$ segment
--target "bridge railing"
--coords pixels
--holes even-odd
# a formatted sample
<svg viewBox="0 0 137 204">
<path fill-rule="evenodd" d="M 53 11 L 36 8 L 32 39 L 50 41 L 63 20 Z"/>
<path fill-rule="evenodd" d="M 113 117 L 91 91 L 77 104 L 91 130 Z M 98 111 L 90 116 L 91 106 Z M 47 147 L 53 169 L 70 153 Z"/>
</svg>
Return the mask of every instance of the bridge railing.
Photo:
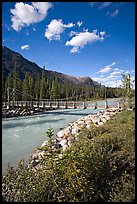
<svg viewBox="0 0 137 204">
<path fill-rule="evenodd" d="M 41 101 L 10 101 L 10 103 L 7 102 L 3 102 L 2 106 L 3 108 L 14 107 L 23 107 L 40 108 L 52 107 L 55 108 L 100 108 L 115 107 L 119 107 L 119 105 L 120 105 L 118 100 L 114 102 L 113 100 L 113 103 L 110 99 L 110 101 L 101 101 L 97 102 L 89 101 L 61 101 L 57 100 L 51 101 L 53 100 L 46 101 L 48 100 L 45 100 Z"/>
</svg>

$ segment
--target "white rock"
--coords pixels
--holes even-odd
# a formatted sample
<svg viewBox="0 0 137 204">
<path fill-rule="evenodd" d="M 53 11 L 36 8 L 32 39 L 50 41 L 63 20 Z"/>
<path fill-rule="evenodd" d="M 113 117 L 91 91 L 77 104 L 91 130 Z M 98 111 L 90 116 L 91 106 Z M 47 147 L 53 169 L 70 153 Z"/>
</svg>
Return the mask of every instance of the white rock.
<svg viewBox="0 0 137 204">
<path fill-rule="evenodd" d="M 82 120 L 80 120 L 79 122 L 78 120 L 78 125 L 84 125 L 86 123 Z"/>
<path fill-rule="evenodd" d="M 88 130 L 89 130 L 91 126 L 89 125 L 91 124 L 87 124 L 86 127 Z"/>
<path fill-rule="evenodd" d="M 74 141 L 74 137 L 70 136 L 67 138 L 69 142 L 70 140 L 71 142 Z"/>
<path fill-rule="evenodd" d="M 102 120 L 98 117 L 94 117 L 96 118 L 92 119 L 92 122 L 95 124 L 97 124 Z"/>
<path fill-rule="evenodd" d="M 76 135 L 75 140 L 78 141 L 79 141 L 79 139 Z"/>
<path fill-rule="evenodd" d="M 107 115 L 105 116 L 106 120 L 109 120 L 111 118 L 109 117 L 111 116 Z"/>
<path fill-rule="evenodd" d="M 59 137 L 56 138 L 59 143 L 62 139 L 63 138 L 57 138 Z"/>
<path fill-rule="evenodd" d="M 67 144 L 67 140 L 65 139 L 64 139 L 59 142 L 62 146 L 63 146 Z"/>
<path fill-rule="evenodd" d="M 59 158 L 62 159 L 63 155 L 64 154 L 59 154 Z"/>
<path fill-rule="evenodd" d="M 71 133 L 73 134 L 71 135 L 75 135 L 78 131 L 78 128 L 75 127 L 73 128 Z"/>
<path fill-rule="evenodd" d="M 59 137 L 59 138 L 64 136 L 64 130 L 62 130 L 57 133 L 57 137 Z"/>
<path fill-rule="evenodd" d="M 71 141 L 68 141 L 68 146 L 70 147 L 72 143 Z"/>
<path fill-rule="evenodd" d="M 33 161 L 34 159 L 38 159 L 39 155 L 39 153 L 34 153 L 32 156 Z"/>
<path fill-rule="evenodd" d="M 101 118 L 101 121 L 104 123 L 107 121 L 105 117 Z"/>
<path fill-rule="evenodd" d="M 104 124 L 103 122 L 99 122 L 98 125 L 100 126 Z"/>
</svg>

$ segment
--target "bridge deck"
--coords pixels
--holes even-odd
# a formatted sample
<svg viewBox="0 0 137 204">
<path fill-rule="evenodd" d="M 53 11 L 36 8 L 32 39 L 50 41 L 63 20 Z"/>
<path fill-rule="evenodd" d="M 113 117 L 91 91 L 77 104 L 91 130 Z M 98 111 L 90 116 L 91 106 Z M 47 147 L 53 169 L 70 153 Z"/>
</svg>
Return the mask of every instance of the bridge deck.
<svg viewBox="0 0 137 204">
<path fill-rule="evenodd" d="M 3 102 L 3 107 L 2 105 L 3 110 L 7 108 L 13 107 L 11 108 L 18 107 L 35 108 L 43 108 L 41 109 L 48 108 L 59 108 L 63 109 L 70 108 L 76 109 L 74 108 L 93 108 L 91 109 L 96 108 L 105 108 L 107 106 L 106 102 L 102 105 L 96 105 L 98 104 L 94 102 L 76 101 L 17 101 L 13 102 L 15 101 L 10 101 L 10 103 L 6 102 Z M 118 107 L 119 104 L 115 105 L 112 107 Z"/>
</svg>

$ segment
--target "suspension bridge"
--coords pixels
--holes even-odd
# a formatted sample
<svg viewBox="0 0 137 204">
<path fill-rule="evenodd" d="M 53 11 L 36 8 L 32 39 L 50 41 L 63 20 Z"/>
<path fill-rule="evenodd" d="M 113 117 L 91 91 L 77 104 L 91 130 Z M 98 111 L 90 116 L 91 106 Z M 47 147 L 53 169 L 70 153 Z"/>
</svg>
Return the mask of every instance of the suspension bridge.
<svg viewBox="0 0 137 204">
<path fill-rule="evenodd" d="M 16 89 L 8 88 L 7 91 L 7 98 L 8 98 L 7 102 L 3 102 L 2 107 L 4 109 L 17 108 L 21 107 L 24 108 L 28 108 L 33 110 L 36 109 L 40 109 L 44 110 L 49 109 L 61 109 L 74 108 L 72 109 L 81 108 L 83 109 L 90 108 L 94 109 L 99 108 L 108 108 L 108 104 L 107 100 L 103 105 L 98 106 L 96 102 L 79 101 L 73 100 L 77 98 L 75 98 L 69 97 L 71 98 L 55 99 L 39 99 L 35 98 L 32 96 L 22 92 L 20 90 Z M 21 101 L 17 101 L 16 99 L 18 95 L 20 95 L 22 99 Z M 23 100 L 24 96 L 26 96 L 30 98 L 30 100 L 26 101 Z M 119 104 L 118 105 L 119 107 Z"/>
</svg>

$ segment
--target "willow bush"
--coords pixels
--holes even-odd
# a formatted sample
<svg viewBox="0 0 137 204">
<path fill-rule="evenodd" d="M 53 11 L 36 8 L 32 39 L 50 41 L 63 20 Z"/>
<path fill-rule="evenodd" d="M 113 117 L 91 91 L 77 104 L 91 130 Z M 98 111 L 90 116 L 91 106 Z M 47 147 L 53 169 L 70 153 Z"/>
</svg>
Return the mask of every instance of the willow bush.
<svg viewBox="0 0 137 204">
<path fill-rule="evenodd" d="M 17 170 L 9 169 L 2 179 L 2 192 L 7 201 L 30 202 L 80 202 L 90 202 L 105 201 L 124 202 L 133 201 L 135 198 L 135 143 L 134 139 L 135 135 L 135 115 L 134 111 L 124 111 L 114 116 L 106 123 L 103 126 L 95 127 L 91 123 L 91 130 L 82 129 L 82 130 L 79 134 L 79 141 L 72 144 L 73 145 L 64 151 L 61 159 L 59 158 L 59 154 L 50 150 L 46 157 L 42 159 L 39 168 L 26 168 L 22 160 Z"/>
</svg>

